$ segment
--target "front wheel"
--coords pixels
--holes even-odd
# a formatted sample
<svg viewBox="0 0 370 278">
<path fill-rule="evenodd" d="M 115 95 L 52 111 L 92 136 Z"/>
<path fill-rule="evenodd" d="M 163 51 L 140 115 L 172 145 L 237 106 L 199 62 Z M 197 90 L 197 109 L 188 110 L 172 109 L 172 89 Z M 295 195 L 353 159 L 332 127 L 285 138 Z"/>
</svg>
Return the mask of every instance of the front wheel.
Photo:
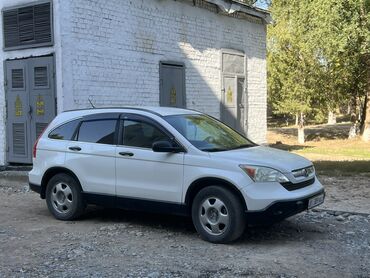
<svg viewBox="0 0 370 278">
<path fill-rule="evenodd" d="M 225 243 L 233 241 L 239 238 L 245 230 L 246 221 L 243 204 L 235 194 L 229 190 L 220 186 L 209 186 L 199 191 L 199 192 L 195 197 L 192 206 L 192 217 L 194 225 L 197 231 L 204 240 L 215 243 Z"/>
<path fill-rule="evenodd" d="M 72 220 L 77 218 L 83 213 L 85 206 L 83 200 L 79 183 L 71 176 L 67 174 L 62 173 L 58 174 L 51 178 L 47 185 L 46 194 L 46 202 L 49 210 L 54 216 L 56 218 L 60 220 Z"/>
</svg>

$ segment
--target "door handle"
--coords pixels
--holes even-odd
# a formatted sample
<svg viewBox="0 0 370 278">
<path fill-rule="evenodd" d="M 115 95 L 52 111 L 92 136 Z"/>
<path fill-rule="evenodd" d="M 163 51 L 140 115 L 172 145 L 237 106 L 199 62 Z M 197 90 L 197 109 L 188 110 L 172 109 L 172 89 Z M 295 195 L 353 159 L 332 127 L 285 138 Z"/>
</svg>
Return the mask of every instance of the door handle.
<svg viewBox="0 0 370 278">
<path fill-rule="evenodd" d="M 69 147 L 69 150 L 76 151 L 81 151 L 81 148 L 77 146 L 73 147 Z"/>
<path fill-rule="evenodd" d="M 31 105 L 29 105 L 29 109 L 28 113 L 32 121 L 32 119 L 33 109 Z"/>
<path fill-rule="evenodd" d="M 120 152 L 118 153 L 122 156 L 127 156 L 131 157 L 135 155 L 131 152 Z"/>
</svg>

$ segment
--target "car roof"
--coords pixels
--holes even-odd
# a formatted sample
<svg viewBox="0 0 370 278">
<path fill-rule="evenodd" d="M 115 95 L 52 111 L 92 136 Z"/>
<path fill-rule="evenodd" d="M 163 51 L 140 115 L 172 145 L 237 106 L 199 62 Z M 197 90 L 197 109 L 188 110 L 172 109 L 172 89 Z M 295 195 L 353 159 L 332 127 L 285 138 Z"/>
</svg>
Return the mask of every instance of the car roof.
<svg viewBox="0 0 370 278">
<path fill-rule="evenodd" d="M 165 107 L 143 106 L 131 106 L 127 107 L 111 107 L 93 108 L 85 109 L 69 110 L 62 113 L 71 113 L 77 116 L 91 115 L 97 113 L 125 113 L 123 112 L 132 113 L 145 112 L 154 114 L 158 116 L 169 116 L 173 115 L 194 114 L 201 114 L 201 112 L 196 111 L 187 109 L 171 107 Z"/>
</svg>

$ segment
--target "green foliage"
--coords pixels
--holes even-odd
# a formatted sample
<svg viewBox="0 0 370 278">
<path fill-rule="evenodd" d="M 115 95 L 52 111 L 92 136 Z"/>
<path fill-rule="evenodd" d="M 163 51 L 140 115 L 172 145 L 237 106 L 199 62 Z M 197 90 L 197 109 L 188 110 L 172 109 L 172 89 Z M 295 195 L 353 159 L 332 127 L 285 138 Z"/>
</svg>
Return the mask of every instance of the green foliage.
<svg viewBox="0 0 370 278">
<path fill-rule="evenodd" d="M 268 27 L 268 79 L 269 101 L 273 108 L 274 112 L 294 115 L 301 112 L 307 114 L 318 115 L 316 110 L 325 111 L 329 109 L 334 109 L 354 96 L 365 96 L 366 75 L 370 46 L 370 17 L 369 12 L 370 0 L 273 0 L 270 9 L 275 23 Z"/>
</svg>

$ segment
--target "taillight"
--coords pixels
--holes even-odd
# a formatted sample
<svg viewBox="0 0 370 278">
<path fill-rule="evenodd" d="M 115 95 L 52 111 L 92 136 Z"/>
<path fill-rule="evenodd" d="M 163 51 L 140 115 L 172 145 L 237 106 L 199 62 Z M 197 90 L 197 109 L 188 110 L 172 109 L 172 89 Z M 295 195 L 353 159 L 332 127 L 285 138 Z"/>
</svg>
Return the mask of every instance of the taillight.
<svg viewBox="0 0 370 278">
<path fill-rule="evenodd" d="M 37 149 L 37 145 L 41 137 L 47 128 L 49 126 L 47 125 L 40 134 L 35 142 L 33 146 L 33 158 L 36 158 Z"/>
</svg>

